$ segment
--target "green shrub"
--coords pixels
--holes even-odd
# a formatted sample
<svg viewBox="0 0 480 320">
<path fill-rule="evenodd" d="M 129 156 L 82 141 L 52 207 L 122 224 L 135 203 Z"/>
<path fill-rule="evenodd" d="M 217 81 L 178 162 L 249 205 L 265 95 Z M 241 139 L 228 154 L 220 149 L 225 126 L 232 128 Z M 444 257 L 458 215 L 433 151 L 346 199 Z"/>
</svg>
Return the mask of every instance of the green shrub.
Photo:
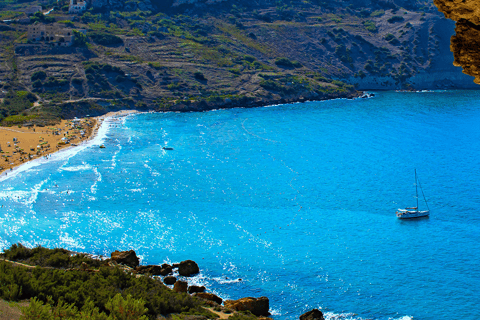
<svg viewBox="0 0 480 320">
<path fill-rule="evenodd" d="M 148 320 L 145 314 L 149 311 L 144 307 L 145 301 L 133 299 L 131 295 L 127 295 L 125 300 L 121 294 L 117 294 L 106 303 L 106 307 L 108 315 L 97 308 L 92 301 L 88 300 L 80 310 L 75 305 L 62 302 L 61 300 L 56 306 L 50 297 L 45 304 L 35 297 L 30 299 L 30 304 L 26 307 L 21 307 L 23 315 L 20 319 L 24 320 L 48 320 L 52 319 L 65 320 L 81 320 L 85 319 L 94 320 Z"/>
<path fill-rule="evenodd" d="M 207 80 L 202 72 L 198 71 L 194 73 L 194 75 L 195 79 L 200 80 Z"/>
<path fill-rule="evenodd" d="M 381 16 L 385 14 L 385 11 L 383 10 L 377 10 L 373 12 L 369 15 L 372 17 L 376 17 Z"/>
<path fill-rule="evenodd" d="M 390 23 L 400 22 L 404 21 L 404 18 L 401 16 L 393 16 L 387 20 Z"/>
<path fill-rule="evenodd" d="M 72 81 L 73 84 L 77 85 L 81 85 L 83 83 L 83 79 L 79 78 L 73 78 Z"/>
<path fill-rule="evenodd" d="M 299 63 L 300 62 L 288 60 L 290 59 L 283 57 L 281 58 L 277 58 L 275 62 L 276 65 L 278 66 L 294 68 L 300 68 L 303 66 Z"/>
<path fill-rule="evenodd" d="M 33 82 L 37 80 L 43 80 L 45 79 L 47 75 L 45 71 L 40 70 L 33 73 L 31 77 L 31 81 Z"/>
<path fill-rule="evenodd" d="M 377 28 L 375 24 L 375 23 L 370 20 L 367 20 L 363 22 L 363 24 L 366 30 L 370 31 L 371 32 L 377 32 Z"/>
<path fill-rule="evenodd" d="M 148 309 L 144 307 L 145 303 L 143 300 L 137 300 L 133 299 L 131 295 L 127 295 L 127 297 L 125 300 L 120 294 L 116 294 L 114 298 L 109 300 L 105 306 L 110 312 L 109 319 L 130 320 L 147 320 L 147 317 L 145 315 L 148 311 Z"/>
<path fill-rule="evenodd" d="M 85 34 L 76 30 L 73 30 L 74 36 L 74 40 L 73 45 L 76 47 L 82 47 L 86 46 L 87 42 L 87 38 Z"/>
<path fill-rule="evenodd" d="M 384 40 L 390 41 L 396 38 L 395 37 L 393 34 L 389 33 L 384 37 L 386 39 Z"/>
<path fill-rule="evenodd" d="M 89 33 L 88 35 L 95 43 L 103 45 L 118 45 L 123 44 L 123 40 L 119 37 L 115 35 L 111 34 L 103 33 L 99 32 L 95 32 L 93 33 Z"/>
</svg>

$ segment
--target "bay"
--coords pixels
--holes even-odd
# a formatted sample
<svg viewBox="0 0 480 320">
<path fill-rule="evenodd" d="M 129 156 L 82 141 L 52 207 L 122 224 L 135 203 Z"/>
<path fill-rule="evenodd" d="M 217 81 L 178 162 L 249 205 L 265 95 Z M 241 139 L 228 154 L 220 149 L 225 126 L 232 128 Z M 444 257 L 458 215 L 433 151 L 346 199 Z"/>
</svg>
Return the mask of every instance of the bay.
<svg viewBox="0 0 480 320">
<path fill-rule="evenodd" d="M 147 113 L 104 122 L 99 137 L 87 144 L 55 155 L 48 161 L 28 164 L 0 180 L 0 250 L 18 242 L 31 246 L 59 247 L 108 256 L 111 251 L 133 249 L 141 256 L 143 265 L 192 259 L 200 265 L 201 274 L 190 280 L 225 298 L 235 299 L 247 296 L 268 296 L 274 319 L 297 319 L 299 315 L 313 308 L 320 308 L 332 319 L 477 319 L 477 307 L 480 302 L 480 159 L 480 91 L 437 91 L 432 92 L 376 92 L 374 98 L 301 103 L 252 109 L 235 109 L 198 113 Z M 431 212 L 431 218 L 401 222 L 394 216 L 397 208 L 415 205 L 414 168 L 418 172 Z"/>
</svg>

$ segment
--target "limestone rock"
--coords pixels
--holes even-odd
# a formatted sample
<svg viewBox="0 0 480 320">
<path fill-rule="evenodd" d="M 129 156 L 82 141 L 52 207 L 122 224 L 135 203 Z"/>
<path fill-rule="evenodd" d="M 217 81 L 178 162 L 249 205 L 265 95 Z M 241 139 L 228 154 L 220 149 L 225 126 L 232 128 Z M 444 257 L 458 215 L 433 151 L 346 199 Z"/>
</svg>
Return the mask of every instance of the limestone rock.
<svg viewBox="0 0 480 320">
<path fill-rule="evenodd" d="M 205 286 L 189 286 L 188 289 L 188 293 L 192 294 L 194 293 L 205 292 L 206 289 Z"/>
<path fill-rule="evenodd" d="M 266 297 L 254 298 L 250 297 L 246 297 L 238 300 L 227 300 L 224 302 L 224 306 L 231 309 L 238 311 L 249 311 L 257 316 L 265 316 L 269 315 L 269 299 Z"/>
<path fill-rule="evenodd" d="M 454 1 L 450 0 L 434 0 L 434 4 L 438 7 L 439 11 L 443 12 L 446 17 L 456 21 L 456 35 L 452 36 L 451 41 L 451 50 L 454 54 L 454 65 L 462 67 L 464 73 L 475 77 L 474 83 L 480 84 L 480 52 L 479 48 L 480 40 L 480 7 L 477 0 L 458 0 Z"/>
<path fill-rule="evenodd" d="M 130 267 L 135 268 L 139 265 L 139 259 L 136 255 L 135 251 L 134 250 L 131 250 L 127 251 L 115 251 L 111 253 L 111 259 L 117 262 L 118 263 L 126 265 Z"/>
<path fill-rule="evenodd" d="M 174 290 L 176 292 L 187 292 L 188 284 L 187 282 L 183 281 L 176 281 L 174 285 L 173 291 Z"/>
<path fill-rule="evenodd" d="M 189 277 L 195 274 L 199 273 L 199 268 L 197 264 L 194 261 L 190 260 L 185 260 L 187 261 L 182 261 L 178 266 L 178 271 L 180 275 Z"/>
<path fill-rule="evenodd" d="M 214 294 L 210 293 L 200 292 L 199 293 L 195 293 L 194 296 L 198 297 L 205 300 L 214 302 L 220 305 L 223 301 L 222 299 Z"/>
<path fill-rule="evenodd" d="M 316 309 L 314 309 L 305 313 L 300 316 L 300 320 L 324 320 L 323 314 L 320 310 Z"/>
<path fill-rule="evenodd" d="M 140 274 L 144 274 L 159 275 L 165 276 L 173 272 L 171 266 L 165 264 L 161 266 L 155 265 L 140 266 L 136 267 L 136 272 Z"/>
<path fill-rule="evenodd" d="M 178 280 L 173 276 L 168 276 L 164 278 L 163 282 L 168 285 L 173 285 Z"/>
<path fill-rule="evenodd" d="M 433 0 L 434 4 L 438 7 L 439 11 L 444 13 L 445 17 L 453 20 L 458 21 L 462 19 L 467 20 L 477 25 L 480 25 L 480 8 L 478 0 L 464 0 L 460 1 L 444 0 Z"/>
<path fill-rule="evenodd" d="M 465 20 L 461 20 L 456 23 L 456 35 L 452 36 L 451 41 L 451 50 L 454 54 L 454 65 L 462 67 L 464 73 L 475 77 L 474 83 L 480 84 L 480 26 L 477 26 L 470 22 Z"/>
</svg>

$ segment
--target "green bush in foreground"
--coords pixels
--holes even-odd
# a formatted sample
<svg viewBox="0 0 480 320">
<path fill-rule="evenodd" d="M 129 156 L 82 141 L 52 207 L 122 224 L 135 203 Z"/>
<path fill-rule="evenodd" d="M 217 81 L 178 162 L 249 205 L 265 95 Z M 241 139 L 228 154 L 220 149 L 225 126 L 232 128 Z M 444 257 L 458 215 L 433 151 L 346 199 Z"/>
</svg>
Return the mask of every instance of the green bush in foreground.
<svg viewBox="0 0 480 320">
<path fill-rule="evenodd" d="M 19 243 L 20 244 L 13 244 L 9 249 L 5 250 L 4 255 L 7 260 L 15 261 L 37 266 L 61 268 L 78 268 L 84 263 L 88 266 L 98 268 L 102 263 L 102 261 L 90 258 L 83 254 L 70 254 L 70 252 L 64 249 L 56 248 L 58 249 L 48 249 L 40 246 L 32 249 L 25 247 Z"/>
<path fill-rule="evenodd" d="M 36 319 L 40 319 L 46 307 L 49 313 L 53 313 L 55 308 L 66 308 L 75 312 L 85 312 L 86 308 L 91 311 L 95 308 L 109 317 L 118 311 L 115 306 L 124 306 L 134 310 L 141 317 L 138 312 L 146 308 L 145 314 L 148 319 L 155 319 L 159 314 L 182 313 L 205 315 L 211 318 L 216 316 L 202 308 L 203 302 L 185 293 L 177 293 L 171 290 L 158 280 L 143 276 L 138 278 L 133 274 L 129 274 L 118 268 L 103 266 L 104 262 L 95 260 L 81 254 L 74 255 L 65 249 L 50 249 L 39 247 L 31 249 L 25 247 L 20 244 L 15 244 L 3 254 L 5 259 L 50 267 L 42 267 L 30 268 L 14 265 L 6 261 L 0 261 L 0 298 L 10 301 L 15 301 L 34 298 L 48 305 L 43 307 L 35 302 L 33 307 L 39 315 Z M 97 318 L 100 319 L 131 319 L 127 318 L 117 317 L 115 318 Z M 62 268 L 80 268 L 78 269 L 56 269 L 51 267 Z M 119 292 L 124 300 L 119 297 L 115 298 Z M 85 263 L 90 267 L 84 271 Z M 81 319 L 73 317 L 64 319 Z"/>
<path fill-rule="evenodd" d="M 72 304 L 66 304 L 60 301 L 56 306 L 50 298 L 45 304 L 36 298 L 30 299 L 30 304 L 26 307 L 21 307 L 23 315 L 20 320 L 47 320 L 51 319 L 68 320 L 81 320 L 85 319 L 94 320 L 145 320 L 149 319 L 144 315 L 149 311 L 144 307 L 145 301 L 133 299 L 130 294 L 124 299 L 121 294 L 118 294 L 107 302 L 106 309 L 111 313 L 108 317 L 106 313 L 100 312 L 91 300 L 87 301 L 83 307 L 79 310 Z"/>
</svg>

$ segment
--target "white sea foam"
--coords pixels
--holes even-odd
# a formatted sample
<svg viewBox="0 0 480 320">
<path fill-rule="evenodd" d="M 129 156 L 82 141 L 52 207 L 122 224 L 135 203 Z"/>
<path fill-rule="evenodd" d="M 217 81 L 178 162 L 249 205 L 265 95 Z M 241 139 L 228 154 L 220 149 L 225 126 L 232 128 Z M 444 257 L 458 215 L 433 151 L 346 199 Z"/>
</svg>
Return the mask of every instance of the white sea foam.
<svg viewBox="0 0 480 320">
<path fill-rule="evenodd" d="M 60 168 L 60 170 L 65 171 L 75 172 L 78 171 L 84 171 L 92 169 L 92 167 L 91 166 L 87 164 L 87 165 L 84 164 L 82 165 L 68 167 L 64 167 Z"/>
<path fill-rule="evenodd" d="M 98 129 L 97 133 L 93 139 L 81 143 L 75 147 L 69 147 L 56 152 L 49 155 L 48 159 L 41 157 L 30 161 L 17 167 L 10 171 L 6 172 L 0 176 L 0 182 L 13 178 L 20 173 L 30 170 L 35 167 L 39 166 L 48 162 L 57 161 L 67 160 L 82 151 L 93 146 L 97 146 L 103 144 L 105 140 L 107 134 L 110 128 L 104 120 Z"/>
<path fill-rule="evenodd" d="M 98 171 L 97 167 L 93 167 L 93 170 L 96 176 L 95 182 L 94 183 L 91 187 L 90 189 L 93 194 L 95 194 L 97 190 L 97 186 L 98 182 L 102 181 L 102 176 L 100 172 Z"/>
</svg>

